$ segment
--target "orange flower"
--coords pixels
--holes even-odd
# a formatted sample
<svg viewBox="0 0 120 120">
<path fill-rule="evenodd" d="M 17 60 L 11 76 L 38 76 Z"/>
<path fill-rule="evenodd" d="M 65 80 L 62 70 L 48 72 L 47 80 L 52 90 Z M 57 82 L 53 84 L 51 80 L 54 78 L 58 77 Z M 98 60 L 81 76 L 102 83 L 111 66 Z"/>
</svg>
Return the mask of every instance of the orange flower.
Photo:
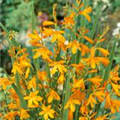
<svg viewBox="0 0 120 120">
<path fill-rule="evenodd" d="M 84 15 L 89 22 L 91 21 L 91 17 L 88 15 L 92 10 L 92 8 L 90 7 L 86 7 L 84 10 L 79 12 L 80 15 Z"/>
<path fill-rule="evenodd" d="M 96 67 L 97 66 L 95 65 L 100 63 L 96 60 L 98 59 L 95 59 L 94 54 L 95 56 L 95 48 L 93 46 L 91 49 L 91 53 L 89 58 L 84 58 L 81 60 L 88 62 L 86 63 L 90 64 L 91 67 L 94 68 Z"/>
<path fill-rule="evenodd" d="M 85 45 L 81 43 L 79 43 L 81 47 L 81 52 L 83 57 L 85 54 L 90 52 L 90 49 Z"/>
<path fill-rule="evenodd" d="M 29 118 L 30 116 L 27 111 L 29 111 L 22 108 L 20 110 L 20 118 L 21 120 Z"/>
<path fill-rule="evenodd" d="M 102 84 L 100 83 L 103 79 L 102 80 L 101 76 L 97 76 L 92 78 L 90 78 L 86 80 L 91 82 L 98 87 Z"/>
<path fill-rule="evenodd" d="M 112 87 L 116 94 L 119 93 L 120 93 L 120 85 L 116 84 L 115 84 L 112 82 L 110 82 L 112 86 Z"/>
<path fill-rule="evenodd" d="M 83 103 L 81 102 L 85 100 L 85 98 L 86 95 L 83 91 L 82 93 L 80 89 L 76 89 L 72 95 L 71 94 L 71 98 L 72 98 L 79 101 L 81 103 Z"/>
<path fill-rule="evenodd" d="M 15 99 L 13 100 L 15 101 L 17 106 L 19 107 L 20 105 L 20 101 L 18 96 L 14 89 L 9 89 L 10 97 L 11 99 Z"/>
<path fill-rule="evenodd" d="M 74 119 L 73 116 L 73 111 L 72 113 L 71 109 L 69 109 L 68 114 L 68 120 L 73 120 Z"/>
<path fill-rule="evenodd" d="M 18 113 L 17 111 L 13 111 L 8 113 L 4 116 L 4 120 L 11 120 L 15 119 L 15 116 L 19 114 Z"/>
<path fill-rule="evenodd" d="M 42 39 L 40 33 L 39 35 L 35 29 L 33 32 L 33 34 L 28 34 L 28 35 L 31 39 L 29 42 L 30 44 L 34 46 L 39 47 L 41 46 L 41 43 Z"/>
<path fill-rule="evenodd" d="M 32 50 L 35 52 L 36 52 L 34 56 L 32 57 L 35 59 L 41 56 L 44 60 L 51 61 L 50 57 L 52 54 L 52 52 L 45 47 L 40 48 Z"/>
<path fill-rule="evenodd" d="M 94 44 L 94 41 L 90 38 L 86 36 L 82 36 L 84 39 L 93 44 Z"/>
<path fill-rule="evenodd" d="M 43 26 L 47 26 L 54 25 L 54 22 L 50 21 L 44 21 L 43 24 Z"/>
<path fill-rule="evenodd" d="M 96 57 L 96 61 L 97 60 L 103 64 L 103 65 L 107 66 L 109 63 L 109 62 L 108 58 L 102 57 Z"/>
<path fill-rule="evenodd" d="M 108 50 L 106 50 L 102 48 L 97 48 L 104 56 L 108 56 L 109 54 Z"/>
<path fill-rule="evenodd" d="M 107 119 L 107 115 L 103 115 L 98 117 L 94 120 L 106 120 Z"/>
<path fill-rule="evenodd" d="M 76 72 L 81 74 L 83 70 L 85 67 L 83 63 L 81 62 L 78 64 L 71 64 L 71 66 L 73 66 L 76 70 Z"/>
<path fill-rule="evenodd" d="M 11 103 L 7 105 L 9 109 L 17 109 L 18 107 L 16 104 L 12 103 Z"/>
<path fill-rule="evenodd" d="M 64 17 L 64 22 L 63 23 L 67 28 L 71 28 L 71 25 L 74 25 L 75 21 L 74 23 L 74 19 L 75 13 L 73 11 L 68 17 Z"/>
<path fill-rule="evenodd" d="M 65 106 L 65 109 L 69 108 L 73 113 L 75 110 L 75 105 L 80 105 L 80 101 L 72 98 L 71 96 Z"/>
<path fill-rule="evenodd" d="M 95 57 L 95 48 L 93 46 L 91 49 L 91 53 L 89 58 L 83 58 L 82 60 L 87 62 L 87 65 L 88 63 L 91 67 L 92 68 L 94 69 L 96 67 L 96 63 L 98 66 L 100 62 L 104 64 L 106 67 L 109 63 L 109 60 L 107 58 L 103 57 Z"/>
<path fill-rule="evenodd" d="M 86 117 L 79 117 L 79 120 L 88 120 L 88 118 Z"/>
<path fill-rule="evenodd" d="M 97 91 L 93 93 L 94 96 L 98 98 L 99 102 L 105 101 L 104 100 L 104 98 L 106 94 L 103 90 L 99 90 L 101 91 Z"/>
<path fill-rule="evenodd" d="M 73 89 L 80 88 L 84 90 L 85 88 L 84 82 L 83 79 L 78 80 L 74 79 L 74 83 L 72 84 L 73 88 Z"/>
<path fill-rule="evenodd" d="M 106 99 L 105 108 L 109 108 L 111 111 L 111 113 L 115 113 L 116 111 L 119 112 L 120 102 L 120 101 L 115 99 L 111 99 L 110 95 L 109 94 L 108 92 L 108 96 L 107 94 Z"/>
<path fill-rule="evenodd" d="M 72 42 L 68 43 L 68 46 L 67 47 L 72 49 L 72 53 L 74 54 L 78 51 L 76 50 L 81 50 L 80 45 L 77 40 L 73 40 Z"/>
<path fill-rule="evenodd" d="M 80 108 L 80 111 L 82 115 L 87 115 L 88 113 L 88 109 L 85 105 L 84 103 Z"/>
<path fill-rule="evenodd" d="M 117 84 L 120 79 L 119 74 L 119 65 L 118 65 L 112 70 L 114 71 L 110 71 L 110 74 L 109 81 L 111 81 Z"/>
<path fill-rule="evenodd" d="M 94 108 L 94 105 L 98 103 L 97 102 L 94 96 L 92 95 L 94 94 L 90 94 L 88 99 L 87 100 L 86 104 L 88 107 L 89 103 L 91 107 Z"/>
<path fill-rule="evenodd" d="M 60 100 L 60 98 L 58 94 L 58 93 L 53 90 L 49 90 L 51 91 L 47 94 L 48 99 L 48 103 L 50 103 L 54 100 L 52 99 L 59 100 Z"/>
</svg>

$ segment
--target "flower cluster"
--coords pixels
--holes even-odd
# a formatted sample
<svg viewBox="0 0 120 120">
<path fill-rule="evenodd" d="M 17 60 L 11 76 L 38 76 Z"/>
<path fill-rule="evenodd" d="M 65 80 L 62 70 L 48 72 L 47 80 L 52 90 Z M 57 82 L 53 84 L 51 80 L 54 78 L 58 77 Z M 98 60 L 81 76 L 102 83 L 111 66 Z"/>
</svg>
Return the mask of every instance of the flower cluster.
<svg viewBox="0 0 120 120">
<path fill-rule="evenodd" d="M 12 60 L 12 74 L 0 79 L 0 86 L 6 95 L 8 100 L 3 103 L 3 107 L 7 111 L 0 113 L 4 120 L 11 120 L 17 117 L 22 120 L 26 119 L 37 120 L 48 120 L 52 119 L 57 120 L 57 119 L 68 120 L 105 120 L 114 118 L 114 113 L 119 111 L 120 101 L 116 98 L 120 96 L 120 83 L 119 85 L 120 78 L 118 74 L 119 66 L 116 66 L 113 70 L 109 70 L 111 61 L 108 57 L 111 53 L 106 49 L 100 46 L 105 40 L 104 36 L 108 30 L 108 27 L 104 30 L 102 34 L 98 35 L 95 39 L 88 37 L 89 30 L 82 26 L 81 25 L 77 26 L 77 22 L 80 18 L 85 19 L 89 22 L 92 20 L 89 14 L 93 9 L 90 7 L 84 7 L 84 4 L 80 1 L 77 0 L 75 5 L 71 5 L 73 6 L 69 14 L 68 10 L 68 15 L 64 17 L 60 27 L 58 26 L 55 14 L 54 15 L 55 21 L 44 21 L 40 29 L 41 36 L 35 29 L 32 34 L 28 34 L 30 39 L 30 44 L 33 46 L 32 51 L 28 53 L 27 48 L 22 48 L 20 45 L 15 47 L 9 39 L 10 48 L 9 53 Z M 45 43 L 45 39 L 50 39 L 50 44 L 52 44 L 54 48 L 49 48 Z"/>
</svg>

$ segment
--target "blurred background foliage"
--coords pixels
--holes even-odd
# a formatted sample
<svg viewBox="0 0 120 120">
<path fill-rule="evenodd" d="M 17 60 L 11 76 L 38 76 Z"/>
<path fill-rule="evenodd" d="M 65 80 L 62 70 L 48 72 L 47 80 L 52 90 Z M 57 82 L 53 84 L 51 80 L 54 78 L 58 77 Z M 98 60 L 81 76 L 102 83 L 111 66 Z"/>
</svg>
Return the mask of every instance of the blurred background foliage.
<svg viewBox="0 0 120 120">
<path fill-rule="evenodd" d="M 1 0 L 1 18 L 0 18 L 2 23 L 4 23 L 7 28 L 10 29 L 19 31 L 22 30 L 29 30 L 27 29 L 31 26 L 29 26 L 31 22 L 31 10 L 32 2 L 34 2 L 35 13 L 38 18 L 45 19 L 47 19 L 47 17 L 52 18 L 51 14 L 52 12 L 52 7 L 54 3 L 57 3 L 59 6 L 58 5 L 59 15 L 60 13 L 61 8 L 64 4 L 65 6 L 65 1 L 61 0 L 32 0 L 34 1 L 30 0 Z"/>
</svg>

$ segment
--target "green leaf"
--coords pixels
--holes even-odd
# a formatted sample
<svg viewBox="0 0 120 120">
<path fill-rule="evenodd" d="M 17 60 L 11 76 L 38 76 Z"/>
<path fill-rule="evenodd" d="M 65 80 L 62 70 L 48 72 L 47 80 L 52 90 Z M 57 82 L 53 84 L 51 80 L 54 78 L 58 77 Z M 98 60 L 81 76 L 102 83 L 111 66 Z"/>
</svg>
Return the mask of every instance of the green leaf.
<svg viewBox="0 0 120 120">
<path fill-rule="evenodd" d="M 109 59 L 110 63 L 109 64 L 106 68 L 102 77 L 103 79 L 103 83 L 105 79 L 106 81 L 108 79 L 111 68 L 114 56 L 115 52 L 116 44 L 116 39 L 114 39 L 113 42 L 112 48 L 110 52 Z"/>
</svg>

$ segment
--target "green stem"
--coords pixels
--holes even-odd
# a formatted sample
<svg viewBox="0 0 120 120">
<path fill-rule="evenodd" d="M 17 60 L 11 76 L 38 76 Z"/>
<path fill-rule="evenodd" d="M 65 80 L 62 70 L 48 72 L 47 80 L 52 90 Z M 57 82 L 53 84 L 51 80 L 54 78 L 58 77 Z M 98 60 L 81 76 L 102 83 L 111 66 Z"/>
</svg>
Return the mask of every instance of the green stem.
<svg viewBox="0 0 120 120">
<path fill-rule="evenodd" d="M 79 116 L 79 106 L 76 107 L 75 116 L 75 120 L 78 120 L 79 118 L 78 114 Z"/>
<path fill-rule="evenodd" d="M 61 120 L 68 120 L 68 109 L 65 109 L 65 106 L 69 99 L 70 95 L 70 81 L 71 75 L 70 74 L 68 75 L 66 80 L 67 80 L 65 88 L 65 95 L 63 101 L 64 101 L 63 106 L 63 119 Z M 69 73 L 69 72 L 68 71 L 68 73 Z"/>
<path fill-rule="evenodd" d="M 110 63 L 109 64 L 106 68 L 102 78 L 103 78 L 103 84 L 105 80 L 108 80 L 109 75 L 112 64 L 114 56 L 116 45 L 116 39 L 114 39 L 113 47 L 112 48 L 110 52 L 109 59 Z"/>
</svg>

